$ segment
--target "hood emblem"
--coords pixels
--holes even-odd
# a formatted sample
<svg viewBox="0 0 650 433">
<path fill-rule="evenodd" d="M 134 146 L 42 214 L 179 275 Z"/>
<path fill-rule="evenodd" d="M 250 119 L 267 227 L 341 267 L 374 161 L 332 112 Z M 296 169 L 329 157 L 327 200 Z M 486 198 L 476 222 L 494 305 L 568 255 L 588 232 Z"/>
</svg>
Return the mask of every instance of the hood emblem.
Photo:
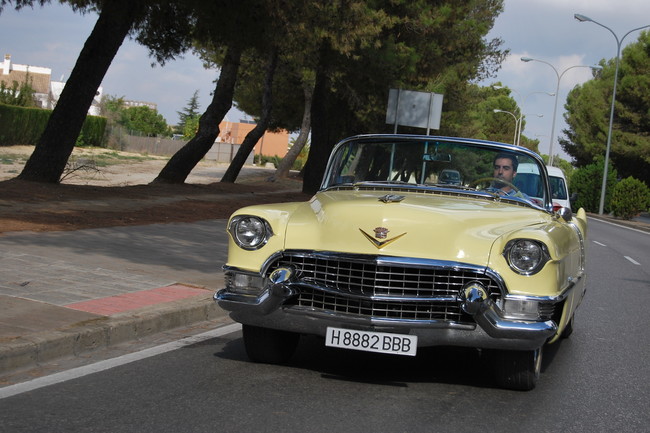
<svg viewBox="0 0 650 433">
<path fill-rule="evenodd" d="M 387 228 L 381 227 L 377 227 L 373 230 L 376 235 L 374 237 L 367 233 L 359 227 L 360 232 L 378 249 L 380 249 L 384 247 L 405 235 L 406 232 L 392 238 L 387 240 L 387 238 L 389 231 Z"/>
<path fill-rule="evenodd" d="M 375 238 L 380 239 L 385 239 L 387 236 L 389 231 L 387 228 L 381 227 L 377 227 L 374 229 L 375 237 Z"/>
<path fill-rule="evenodd" d="M 400 202 L 405 199 L 405 196 L 392 194 L 386 194 L 386 195 L 379 197 L 378 200 L 384 203 L 399 202 Z"/>
</svg>

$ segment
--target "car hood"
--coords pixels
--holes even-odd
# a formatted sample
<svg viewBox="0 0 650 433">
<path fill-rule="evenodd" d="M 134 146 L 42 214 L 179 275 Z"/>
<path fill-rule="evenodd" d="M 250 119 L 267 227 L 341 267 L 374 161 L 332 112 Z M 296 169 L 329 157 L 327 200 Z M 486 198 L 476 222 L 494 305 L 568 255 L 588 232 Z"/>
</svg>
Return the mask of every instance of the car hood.
<svg viewBox="0 0 650 433">
<path fill-rule="evenodd" d="M 490 200 L 459 196 L 447 196 L 434 193 L 392 193 L 404 198 L 400 201 L 384 202 L 379 199 L 386 195 L 386 191 L 359 191 L 348 190 L 321 192 L 315 195 L 312 200 L 297 207 L 288 220 L 284 248 L 291 249 L 326 251 L 404 257 L 431 258 L 469 263 L 481 266 L 487 266 L 492 245 L 498 237 L 524 227 L 548 222 L 550 217 L 544 212 L 532 208 Z"/>
</svg>

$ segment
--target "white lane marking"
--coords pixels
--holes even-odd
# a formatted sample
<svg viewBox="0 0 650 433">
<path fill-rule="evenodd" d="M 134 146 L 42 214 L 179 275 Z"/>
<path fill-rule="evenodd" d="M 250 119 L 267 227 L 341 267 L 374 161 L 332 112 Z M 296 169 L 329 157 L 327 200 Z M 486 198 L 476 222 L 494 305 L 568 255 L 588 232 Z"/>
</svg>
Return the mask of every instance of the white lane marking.
<svg viewBox="0 0 650 433">
<path fill-rule="evenodd" d="M 601 243 L 597 241 L 594 241 L 592 242 L 598 245 L 606 247 L 606 244 Z"/>
<path fill-rule="evenodd" d="M 630 230 L 647 235 L 650 235 L 650 232 L 645 231 L 637 229 L 622 225 L 614 223 L 600 219 L 592 217 L 588 217 L 589 220 L 600 222 L 611 225 Z"/>
<path fill-rule="evenodd" d="M 25 382 L 5 387 L 0 389 L 0 399 L 2 399 L 43 387 L 60 383 L 70 380 L 106 370 L 168 352 L 213 338 L 222 336 L 239 331 L 242 326 L 238 323 L 233 323 L 216 329 L 151 348 L 88 365 L 57 373 L 44 377 L 38 378 Z"/>
<path fill-rule="evenodd" d="M 625 256 L 623 257 L 632 263 L 636 265 L 640 265 L 641 264 L 630 257 L 629 256 Z"/>
</svg>

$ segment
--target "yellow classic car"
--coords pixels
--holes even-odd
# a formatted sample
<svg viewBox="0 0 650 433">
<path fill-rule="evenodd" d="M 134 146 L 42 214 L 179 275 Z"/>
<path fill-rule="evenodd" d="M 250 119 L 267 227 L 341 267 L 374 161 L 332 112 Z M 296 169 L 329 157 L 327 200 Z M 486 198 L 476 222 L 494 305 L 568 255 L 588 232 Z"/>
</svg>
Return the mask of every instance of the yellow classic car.
<svg viewBox="0 0 650 433">
<path fill-rule="evenodd" d="M 233 214 L 227 226 L 230 237 L 225 288 L 215 293 L 215 301 L 243 326 L 244 343 L 249 358 L 255 362 L 280 363 L 288 361 L 297 347 L 301 333 L 321 336 L 326 346 L 415 357 L 420 346 L 461 346 L 479 349 L 500 387 L 526 390 L 533 389 L 539 376 L 543 347 L 571 334 L 575 312 L 585 293 L 585 254 L 586 214 L 582 208 L 574 215 L 568 207 L 554 211 L 545 163 L 537 154 L 522 147 L 471 139 L 406 135 L 361 135 L 342 140 L 333 150 L 320 190 L 308 202 L 244 207 Z M 440 174 L 459 172 L 459 183 L 448 183 Z M 516 177 L 519 164 L 526 164 L 526 176 Z"/>
</svg>

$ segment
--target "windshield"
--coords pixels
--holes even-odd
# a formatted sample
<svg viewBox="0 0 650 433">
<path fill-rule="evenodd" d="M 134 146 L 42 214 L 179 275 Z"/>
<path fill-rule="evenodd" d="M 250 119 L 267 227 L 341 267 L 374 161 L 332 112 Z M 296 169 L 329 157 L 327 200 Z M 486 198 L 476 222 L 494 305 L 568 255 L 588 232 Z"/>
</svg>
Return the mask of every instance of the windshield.
<svg viewBox="0 0 650 433">
<path fill-rule="evenodd" d="M 414 187 L 456 189 L 471 194 L 479 193 L 514 198 L 532 199 L 535 204 L 542 205 L 546 203 L 547 184 L 543 177 L 544 170 L 539 159 L 530 151 L 512 146 L 489 143 L 413 136 L 375 137 L 346 140 L 334 149 L 322 188 L 348 185 L 377 184 L 397 184 Z"/>
</svg>

